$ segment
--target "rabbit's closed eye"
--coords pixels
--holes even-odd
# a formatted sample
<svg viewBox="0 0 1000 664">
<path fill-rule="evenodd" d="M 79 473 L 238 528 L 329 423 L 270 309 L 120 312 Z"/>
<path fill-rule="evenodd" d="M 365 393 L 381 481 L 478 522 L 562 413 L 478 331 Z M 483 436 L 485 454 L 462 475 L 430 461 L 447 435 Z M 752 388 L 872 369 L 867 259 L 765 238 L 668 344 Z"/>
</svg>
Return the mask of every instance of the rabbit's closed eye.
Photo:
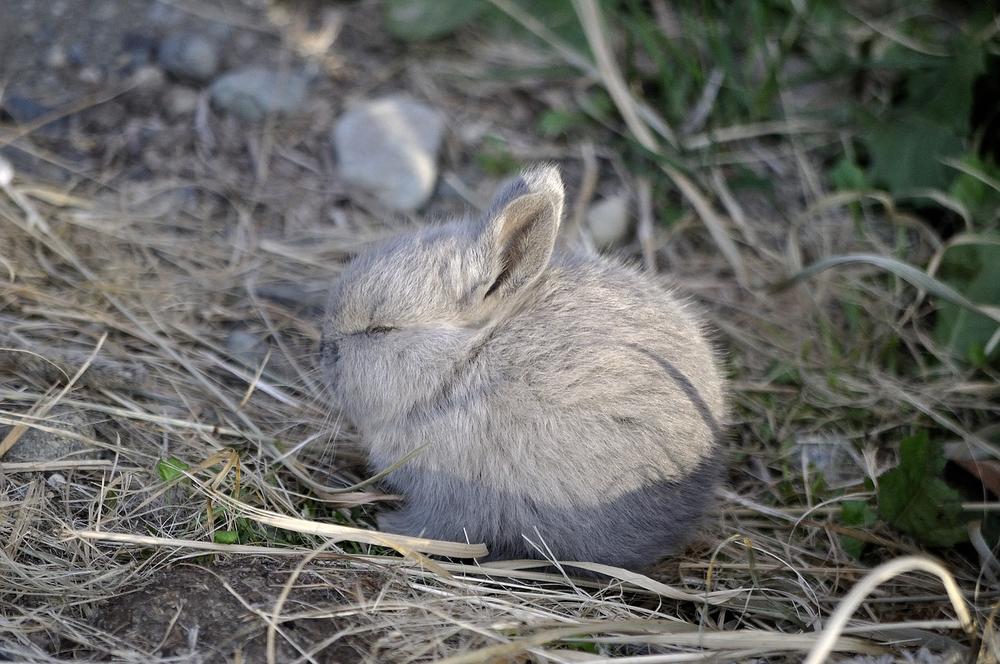
<svg viewBox="0 0 1000 664">
<path fill-rule="evenodd" d="M 389 326 L 373 325 L 367 328 L 363 333 L 370 335 L 381 335 L 397 330 L 398 328 Z"/>
</svg>

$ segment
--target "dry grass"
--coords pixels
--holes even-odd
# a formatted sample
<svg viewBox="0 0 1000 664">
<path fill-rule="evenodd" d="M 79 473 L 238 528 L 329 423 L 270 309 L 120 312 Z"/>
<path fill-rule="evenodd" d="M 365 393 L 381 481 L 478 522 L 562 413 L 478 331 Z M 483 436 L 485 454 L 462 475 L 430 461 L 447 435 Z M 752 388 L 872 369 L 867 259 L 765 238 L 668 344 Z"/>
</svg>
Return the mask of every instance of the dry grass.
<svg viewBox="0 0 1000 664">
<path fill-rule="evenodd" d="M 61 658 L 178 661 L 185 657 L 138 649 L 93 621 L 97 607 L 124 594 L 184 560 L 282 559 L 293 569 L 269 605 L 246 605 L 266 633 L 271 660 L 282 642 L 293 644 L 299 661 L 323 661 L 323 649 L 349 639 L 371 661 L 447 661 L 660 662 L 800 660 L 811 650 L 899 657 L 923 647 L 956 658 L 998 656 L 993 624 L 1000 570 L 985 541 L 976 558 L 967 551 L 935 551 L 941 564 L 909 559 L 873 572 L 843 551 L 843 534 L 868 542 L 875 559 L 888 560 L 926 552 L 891 530 L 855 531 L 836 522 L 840 500 L 869 494 L 864 485 L 894 460 L 878 443 L 887 432 L 906 432 L 917 420 L 934 422 L 971 450 L 983 442 L 998 413 L 996 383 L 975 378 L 934 345 L 925 323 L 930 306 L 914 288 L 860 270 L 824 274 L 807 286 L 776 294 L 766 291 L 814 257 L 850 252 L 893 254 L 903 247 L 912 262 L 928 262 L 941 247 L 933 232 L 885 205 L 865 205 L 857 225 L 843 200 L 816 190 L 811 141 L 836 140 L 820 126 L 792 122 L 768 128 L 740 127 L 679 139 L 706 157 L 695 178 L 667 171 L 694 210 L 670 228 L 645 223 L 642 245 L 631 248 L 657 262 L 704 304 L 730 354 L 734 410 L 731 481 L 706 531 L 687 552 L 645 575 L 593 566 L 612 580 L 578 579 L 528 563 L 463 564 L 425 555 L 469 553 L 476 543 L 444 544 L 372 533 L 370 513 L 389 497 L 367 483 L 360 449 L 349 427 L 329 410 L 315 369 L 316 297 L 356 249 L 386 227 L 358 208 L 345 225 L 284 229 L 253 223 L 252 207 L 233 199 L 225 227 L 218 222 L 218 198 L 192 206 L 152 205 L 162 189 L 109 190 L 100 171 L 73 187 L 59 187 L 17 174 L 0 195 L 0 424 L 9 427 L 0 448 L 5 453 L 24 435 L 57 435 L 76 442 L 81 451 L 66 458 L 0 463 L 0 647 L 18 662 L 53 662 Z M 730 190 L 719 159 L 759 165 L 782 178 L 783 209 Z M 816 499 L 812 444 L 826 440 L 847 451 L 829 485 L 843 489 L 843 498 Z M 571 148 L 533 144 L 513 156 L 528 161 L 543 152 L 587 173 L 587 199 L 593 194 L 594 150 Z M 299 647 L 288 623 L 306 618 L 335 623 L 327 642 Z M 309 583 L 336 590 L 336 599 L 307 606 L 287 602 L 291 586 Z M 917 368 L 907 378 L 885 371 L 879 354 L 892 347 Z M 171 456 L 190 466 L 174 480 L 161 480 L 157 464 Z M 648 108 L 622 111 L 654 145 Z M 584 73 L 618 87 L 612 61 L 600 60 Z M 463 102 L 480 103 L 493 92 L 462 79 Z M 233 196 L 233 181 L 199 178 L 201 190 Z M 598 147 L 598 158 L 615 165 L 635 192 L 650 189 Z M 265 338 L 264 348 L 240 352 L 233 333 Z M 254 195 L 268 188 L 267 169 L 256 162 Z M 425 82 L 451 64 L 430 62 L 417 80 Z M 242 544 L 216 543 L 212 533 L 239 532 Z M 843 606 L 841 598 L 867 578 L 877 580 Z M 282 136 L 252 136 L 253 145 L 280 146 Z M 351 592 L 360 577 L 373 575 L 377 584 Z M 996 503 L 976 504 L 967 510 L 986 514 Z M 76 417 L 93 424 L 92 432 L 75 428 Z M 851 301 L 861 316 L 848 316 L 842 302 Z M 614 101 L 633 104 L 626 89 Z"/>
</svg>

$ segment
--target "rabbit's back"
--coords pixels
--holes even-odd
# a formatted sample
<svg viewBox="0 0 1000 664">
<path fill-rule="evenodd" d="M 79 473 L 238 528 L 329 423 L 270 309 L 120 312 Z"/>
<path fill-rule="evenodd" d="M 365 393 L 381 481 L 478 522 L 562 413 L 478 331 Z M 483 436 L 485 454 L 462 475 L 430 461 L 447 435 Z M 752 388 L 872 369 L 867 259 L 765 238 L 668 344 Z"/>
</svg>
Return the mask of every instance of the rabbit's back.
<svg viewBox="0 0 1000 664">
<path fill-rule="evenodd" d="M 556 405 L 601 416 L 640 419 L 651 425 L 690 428 L 694 437 L 686 441 L 701 453 L 715 441 L 712 430 L 724 414 L 723 383 L 713 350 L 702 326 L 688 306 L 657 280 L 613 259 L 569 253 L 557 255 L 522 310 L 507 320 L 495 334 L 486 363 L 495 365 L 501 372 L 522 378 L 535 393 Z"/>
</svg>

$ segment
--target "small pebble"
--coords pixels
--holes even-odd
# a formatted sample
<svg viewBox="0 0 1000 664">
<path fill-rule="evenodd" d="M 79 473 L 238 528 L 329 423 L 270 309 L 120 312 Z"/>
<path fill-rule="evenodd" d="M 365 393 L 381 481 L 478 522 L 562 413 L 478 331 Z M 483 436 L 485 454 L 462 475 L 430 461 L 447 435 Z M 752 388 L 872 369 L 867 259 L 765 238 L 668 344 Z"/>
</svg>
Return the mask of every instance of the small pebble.
<svg viewBox="0 0 1000 664">
<path fill-rule="evenodd" d="M 163 100 L 163 108 L 168 117 L 175 118 L 192 114 L 196 110 L 198 102 L 199 95 L 197 91 L 187 87 L 181 86 L 171 86 L 164 95 Z"/>
<path fill-rule="evenodd" d="M 49 49 L 45 60 L 46 66 L 52 69 L 60 69 L 66 66 L 68 62 L 68 57 L 65 50 L 60 44 L 55 44 Z"/>
<path fill-rule="evenodd" d="M 8 187 L 12 182 L 14 173 L 14 169 L 11 163 L 4 157 L 0 155 L 0 187 Z"/>
<path fill-rule="evenodd" d="M 27 97 L 7 93 L 0 101 L 0 107 L 18 124 L 27 124 L 51 112 L 53 109 L 47 106 L 37 102 Z"/>
<path fill-rule="evenodd" d="M 267 345 L 261 336 L 242 329 L 238 328 L 232 330 L 226 338 L 226 346 L 232 356 L 249 366 L 259 366 L 266 354 Z"/>
<path fill-rule="evenodd" d="M 210 90 L 211 99 L 216 108 L 233 114 L 247 121 L 258 121 L 271 114 L 289 114 L 299 110 L 305 101 L 307 92 L 307 79 L 299 73 L 288 71 L 280 71 L 257 67 L 248 67 L 225 74 L 212 83 Z"/>
<path fill-rule="evenodd" d="M 127 83 L 130 87 L 123 99 L 131 111 L 144 115 L 155 111 L 161 107 L 161 97 L 165 81 L 165 74 L 158 67 L 151 65 L 142 65 L 127 76 Z"/>
<path fill-rule="evenodd" d="M 126 111 L 122 104 L 117 101 L 111 101 L 92 107 L 81 115 L 89 128 L 99 132 L 106 132 L 121 128 L 126 123 Z"/>
<path fill-rule="evenodd" d="M 15 94 L 8 94 L 0 98 L 0 109 L 13 120 L 15 124 L 22 125 L 29 124 L 53 112 L 53 108 L 35 101 L 29 98 Z M 69 118 L 63 117 L 52 121 L 35 129 L 33 134 L 52 138 L 63 136 L 69 130 Z"/>
<path fill-rule="evenodd" d="M 176 33 L 164 39 L 159 48 L 158 55 L 160 65 L 168 72 L 178 77 L 201 82 L 211 79 L 218 72 L 219 62 L 219 55 L 215 45 L 212 41 L 201 35 L 185 33 Z"/>
<path fill-rule="evenodd" d="M 99 84 L 103 80 L 103 75 L 100 69 L 94 66 L 86 66 L 81 68 L 77 76 L 81 82 L 93 85 Z"/>
<path fill-rule="evenodd" d="M 139 68 L 151 65 L 155 59 L 155 55 L 158 49 L 158 45 L 156 40 L 144 32 L 127 32 L 121 38 L 121 51 L 124 60 L 130 68 Z"/>
<path fill-rule="evenodd" d="M 164 81 L 164 75 L 159 69 L 153 66 L 147 65 L 135 70 L 130 77 L 130 82 L 136 86 L 136 88 L 146 92 L 154 91 L 160 88 Z"/>
<path fill-rule="evenodd" d="M 69 64 L 77 67 L 84 66 L 86 59 L 84 49 L 81 43 L 75 42 L 70 44 L 66 52 Z"/>
<path fill-rule="evenodd" d="M 597 248 L 606 249 L 612 247 L 624 241 L 628 235 L 630 224 L 628 213 L 628 199 L 623 191 L 595 203 L 588 209 L 586 217 L 587 226 Z"/>
</svg>

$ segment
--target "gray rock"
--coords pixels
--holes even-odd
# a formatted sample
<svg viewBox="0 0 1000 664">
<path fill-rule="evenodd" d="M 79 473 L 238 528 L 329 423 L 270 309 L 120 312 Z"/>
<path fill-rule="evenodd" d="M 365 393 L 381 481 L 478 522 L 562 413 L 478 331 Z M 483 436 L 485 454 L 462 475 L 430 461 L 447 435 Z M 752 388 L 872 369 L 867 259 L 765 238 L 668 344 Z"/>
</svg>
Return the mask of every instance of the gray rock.
<svg viewBox="0 0 1000 664">
<path fill-rule="evenodd" d="M 13 166 L 4 156 L 0 155 L 0 187 L 7 187 L 12 183 L 14 172 Z"/>
<path fill-rule="evenodd" d="M 846 438 L 833 434 L 804 434 L 796 437 L 792 452 L 800 454 L 801 458 L 823 476 L 828 485 L 837 487 L 863 481 L 864 471 L 856 461 L 857 453 Z"/>
<path fill-rule="evenodd" d="M 141 67 L 150 66 L 155 63 L 159 48 L 158 41 L 145 32 L 126 32 L 121 39 L 121 55 L 124 56 L 125 64 L 128 69 L 136 69 Z"/>
<path fill-rule="evenodd" d="M 24 125 L 29 124 L 53 112 L 54 109 L 29 98 L 15 94 L 6 94 L 0 101 L 0 109 L 18 125 Z M 33 134 L 53 138 L 61 137 L 69 131 L 69 118 L 61 117 L 34 130 Z"/>
<path fill-rule="evenodd" d="M 68 63 L 75 67 L 82 67 L 86 65 L 87 61 L 87 55 L 83 44 L 77 41 L 70 44 L 68 47 L 66 52 Z"/>
<path fill-rule="evenodd" d="M 261 336 L 240 328 L 235 328 L 227 335 L 225 345 L 232 357 L 250 366 L 258 367 L 266 355 L 267 344 Z"/>
<path fill-rule="evenodd" d="M 89 65 L 81 68 L 77 73 L 78 80 L 89 85 L 98 85 L 104 80 L 104 73 L 101 68 L 93 65 Z"/>
<path fill-rule="evenodd" d="M 51 107 L 46 106 L 29 98 L 14 94 L 8 94 L 3 97 L 1 109 L 7 113 L 14 122 L 18 124 L 27 124 L 53 111 Z"/>
<path fill-rule="evenodd" d="M 390 208 L 401 211 L 410 211 L 421 207 L 432 194 L 437 177 L 437 159 L 445 129 L 444 118 L 432 108 L 406 95 L 396 95 L 367 102 L 352 109 L 339 118 L 333 132 L 333 138 L 342 177 L 349 183 L 369 191 Z"/>
<path fill-rule="evenodd" d="M 211 100 L 218 109 L 229 112 L 247 121 L 257 121 L 270 114 L 292 113 L 298 110 L 306 99 L 307 87 L 307 78 L 295 72 L 278 71 L 257 67 L 249 67 L 228 73 L 217 79 L 210 87 Z"/>
<path fill-rule="evenodd" d="M 161 97 L 165 82 L 165 73 L 159 68 L 152 65 L 144 65 L 137 68 L 128 75 L 128 83 L 133 86 L 126 93 L 123 98 L 130 110 L 143 114 L 156 110 L 161 106 Z"/>
<path fill-rule="evenodd" d="M 97 453 L 96 449 L 79 440 L 29 427 L 0 461 L 8 462 L 24 462 L 53 461 L 65 458 L 82 459 L 95 457 Z M 87 413 L 69 409 L 56 408 L 40 425 L 79 434 L 89 439 L 95 439 L 95 428 L 88 418 Z M 0 430 L 0 441 L 6 436 L 11 427 L 3 426 Z"/>
<path fill-rule="evenodd" d="M 81 117 L 88 129 L 98 132 L 107 132 L 115 129 L 119 129 L 125 125 L 127 116 L 126 110 L 122 104 L 116 101 L 112 101 L 95 106 L 82 113 Z"/>
<path fill-rule="evenodd" d="M 200 35 L 187 33 L 175 33 L 165 38 L 159 47 L 158 56 L 160 65 L 168 72 L 178 77 L 199 81 L 207 81 L 215 75 L 219 66 L 219 57 L 215 44 L 207 38 Z"/>
<path fill-rule="evenodd" d="M 198 92 L 190 88 L 182 86 L 171 86 L 165 93 L 163 99 L 163 107 L 168 117 L 175 118 L 191 114 L 196 110 L 198 102 Z"/>
<path fill-rule="evenodd" d="M 151 65 L 144 65 L 133 71 L 129 77 L 130 82 L 136 86 L 136 89 L 143 93 L 149 93 L 157 91 L 162 87 L 165 81 L 165 76 L 159 69 Z"/>
<path fill-rule="evenodd" d="M 61 44 L 54 44 L 49 50 L 46 55 L 45 62 L 46 66 L 53 69 L 60 69 L 66 66 L 68 62 L 68 57 L 65 50 Z"/>
<path fill-rule="evenodd" d="M 587 226 L 596 246 L 603 249 L 611 247 L 624 241 L 629 231 L 628 200 L 623 191 L 593 204 L 588 210 L 586 217 Z"/>
</svg>

